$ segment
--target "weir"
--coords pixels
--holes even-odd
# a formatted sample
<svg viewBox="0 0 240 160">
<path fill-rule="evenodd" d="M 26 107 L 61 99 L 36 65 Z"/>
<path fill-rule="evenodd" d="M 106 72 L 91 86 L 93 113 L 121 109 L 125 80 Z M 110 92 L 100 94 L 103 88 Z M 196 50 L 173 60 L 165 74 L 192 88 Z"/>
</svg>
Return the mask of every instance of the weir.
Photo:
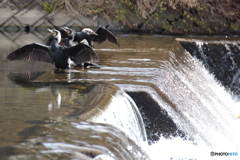
<svg viewBox="0 0 240 160">
<path fill-rule="evenodd" d="M 187 50 L 192 56 L 196 57 L 196 59 L 200 60 L 206 68 L 208 70 L 226 87 L 237 94 L 239 93 L 239 91 L 238 87 L 235 87 L 239 84 L 238 79 L 238 75 L 240 64 L 240 59 L 239 52 L 240 50 L 239 45 L 239 41 L 234 39 L 226 40 L 222 40 L 218 41 L 214 40 L 208 40 L 186 39 L 182 39 L 178 38 L 177 41 L 179 41 L 183 48 Z"/>
<path fill-rule="evenodd" d="M 102 68 L 84 69 L 73 69 L 57 73 L 53 71 L 51 64 L 26 62 L 9 62 L 2 59 L 0 66 L 2 73 L 0 96 L 2 100 L 0 103 L 2 111 L 0 113 L 1 121 L 0 144 L 1 158 L 49 159 L 58 158 L 73 159 L 82 158 L 94 160 L 100 157 L 107 159 L 137 159 L 150 160 L 169 159 L 210 159 L 210 152 L 240 152 L 239 147 L 240 143 L 239 136 L 239 102 L 238 95 L 229 91 L 215 76 L 212 72 L 208 71 L 203 62 L 199 61 L 183 48 L 174 37 L 167 37 L 143 35 L 123 35 L 118 37 L 123 48 L 117 48 L 109 44 L 97 45 L 95 50 L 99 55 L 100 59 L 98 63 Z M 4 49 L 0 51 L 3 57 L 12 50 L 5 51 Z M 198 43 L 198 48 L 205 43 Z M 206 61 L 209 56 L 205 56 Z M 13 135 L 8 137 L 5 135 Z"/>
</svg>

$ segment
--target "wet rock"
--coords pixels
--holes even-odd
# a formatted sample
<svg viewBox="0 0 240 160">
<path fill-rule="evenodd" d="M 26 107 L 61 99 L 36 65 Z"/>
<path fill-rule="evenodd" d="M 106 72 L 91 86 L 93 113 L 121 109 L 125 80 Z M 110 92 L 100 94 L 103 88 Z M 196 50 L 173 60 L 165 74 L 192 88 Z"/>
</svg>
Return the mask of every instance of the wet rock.
<svg viewBox="0 0 240 160">
<path fill-rule="evenodd" d="M 186 135 L 176 124 L 164 109 L 162 109 L 159 105 L 148 93 L 144 92 L 127 92 L 137 105 L 143 118 L 145 125 L 148 139 L 148 143 L 151 144 L 158 141 L 161 137 L 168 138 L 175 137 L 179 136 L 183 138 L 187 136 Z"/>
</svg>

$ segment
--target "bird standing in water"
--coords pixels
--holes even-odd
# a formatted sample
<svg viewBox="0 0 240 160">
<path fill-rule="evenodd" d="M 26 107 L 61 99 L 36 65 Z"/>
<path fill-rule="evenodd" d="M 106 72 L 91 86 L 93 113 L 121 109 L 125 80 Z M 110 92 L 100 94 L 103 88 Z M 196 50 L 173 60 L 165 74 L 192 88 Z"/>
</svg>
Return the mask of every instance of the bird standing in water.
<svg viewBox="0 0 240 160">
<path fill-rule="evenodd" d="M 7 59 L 11 61 L 17 60 L 24 61 L 41 61 L 50 63 L 54 63 L 57 70 L 60 69 L 67 69 L 71 67 L 70 58 L 73 58 L 76 65 L 86 62 L 99 60 L 97 54 L 93 51 L 91 47 L 82 43 L 80 43 L 74 46 L 69 47 L 65 47 L 58 45 L 61 40 L 61 33 L 57 30 L 52 30 L 48 29 L 48 31 L 52 33 L 52 42 L 48 45 L 50 46 L 37 43 L 33 43 L 28 45 L 26 45 L 14 51 L 7 56 Z"/>
<path fill-rule="evenodd" d="M 62 38 L 60 43 L 59 44 L 63 46 L 70 47 L 74 46 L 73 40 L 75 35 L 75 30 L 72 29 L 67 27 L 61 27 L 59 30 L 62 36 L 63 35 L 67 38 Z M 100 68 L 101 66 L 97 64 L 92 62 L 93 61 L 88 61 L 90 62 L 85 62 L 79 65 L 79 64 L 77 65 L 78 67 L 81 66 L 79 67 L 90 68 L 88 67 L 93 68 Z M 88 43 L 86 39 L 84 39 L 79 43 L 82 43 L 88 45 Z M 72 57 L 71 60 L 75 62 L 75 61 L 79 61 L 76 59 L 79 57 Z"/>
<path fill-rule="evenodd" d="M 59 30 L 63 36 L 65 38 L 59 43 L 67 46 L 69 45 L 73 45 L 73 41 L 79 43 L 83 43 L 92 47 L 93 47 L 93 42 L 97 42 L 99 44 L 104 43 L 102 42 L 108 41 L 115 44 L 119 47 L 120 45 L 116 38 L 107 28 L 100 26 L 99 26 L 96 31 L 96 32 L 89 28 L 85 28 L 80 32 L 74 32 L 76 31 L 67 27 L 61 27 Z M 98 68 L 102 67 L 101 66 L 95 63 L 90 62 L 86 62 L 84 63 L 83 64 L 84 68 L 90 67 Z M 72 40 L 65 40 L 66 38 L 73 37 L 74 34 L 74 39 Z M 66 34 L 67 32 L 67 36 Z"/>
</svg>

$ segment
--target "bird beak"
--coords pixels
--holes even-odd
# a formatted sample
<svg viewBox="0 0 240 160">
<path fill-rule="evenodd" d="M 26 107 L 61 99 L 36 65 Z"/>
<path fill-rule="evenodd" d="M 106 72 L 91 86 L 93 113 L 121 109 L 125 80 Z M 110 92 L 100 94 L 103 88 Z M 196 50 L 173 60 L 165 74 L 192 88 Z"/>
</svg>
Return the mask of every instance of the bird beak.
<svg viewBox="0 0 240 160">
<path fill-rule="evenodd" d="M 54 30 L 48 29 L 48 31 L 52 33 L 53 36 L 56 36 L 56 32 L 52 31 Z"/>
<path fill-rule="evenodd" d="M 64 28 L 62 29 L 68 34 L 70 34 L 70 31 Z"/>
<path fill-rule="evenodd" d="M 53 33 L 53 30 L 49 29 L 47 30 L 52 33 Z"/>
<path fill-rule="evenodd" d="M 98 34 L 93 31 L 90 32 L 91 35 L 95 35 L 98 36 Z"/>
</svg>

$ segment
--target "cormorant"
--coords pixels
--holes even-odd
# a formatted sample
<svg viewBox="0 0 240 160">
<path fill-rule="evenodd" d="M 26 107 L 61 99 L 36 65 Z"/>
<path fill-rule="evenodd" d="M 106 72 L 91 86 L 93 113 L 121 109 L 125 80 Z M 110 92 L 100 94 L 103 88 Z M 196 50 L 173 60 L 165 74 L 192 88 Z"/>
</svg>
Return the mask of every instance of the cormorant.
<svg viewBox="0 0 240 160">
<path fill-rule="evenodd" d="M 67 38 L 62 38 L 61 42 L 59 44 L 63 46 L 71 47 L 75 45 L 73 42 L 73 41 L 75 34 L 75 30 L 72 29 L 67 27 L 60 27 L 62 28 L 58 29 L 60 31 L 61 35 L 63 35 Z M 92 69 L 92 67 L 96 68 L 100 68 L 101 66 L 95 63 L 89 62 L 84 62 L 83 64 L 79 65 L 76 66 L 83 66 L 85 68 L 91 67 Z M 88 45 L 89 45 L 86 39 L 84 39 L 79 43 L 82 43 Z M 74 57 L 70 58 L 74 61 L 75 61 Z"/>
<path fill-rule="evenodd" d="M 86 62 L 98 60 L 98 58 L 97 54 L 93 51 L 91 47 L 82 43 L 80 43 L 74 46 L 70 47 L 63 47 L 59 45 L 59 43 L 61 39 L 61 33 L 57 30 L 53 29 L 55 30 L 47 29 L 52 33 L 53 41 L 52 39 L 50 46 L 37 43 L 34 43 L 26 45 L 14 51 L 7 56 L 7 59 L 11 61 L 17 60 L 26 61 L 41 61 L 50 63 L 54 63 L 56 68 L 59 69 L 66 69 L 70 68 L 70 58 L 73 58 L 76 65 Z"/>
<path fill-rule="evenodd" d="M 74 43 L 75 41 L 79 43 L 84 39 L 86 39 L 91 47 L 93 47 L 93 46 L 92 42 L 96 42 L 100 44 L 106 41 L 112 42 L 118 46 L 120 46 L 120 45 L 116 38 L 107 28 L 100 26 L 99 26 L 95 32 L 91 29 L 89 28 L 85 28 L 80 32 L 75 32 Z"/>
</svg>

